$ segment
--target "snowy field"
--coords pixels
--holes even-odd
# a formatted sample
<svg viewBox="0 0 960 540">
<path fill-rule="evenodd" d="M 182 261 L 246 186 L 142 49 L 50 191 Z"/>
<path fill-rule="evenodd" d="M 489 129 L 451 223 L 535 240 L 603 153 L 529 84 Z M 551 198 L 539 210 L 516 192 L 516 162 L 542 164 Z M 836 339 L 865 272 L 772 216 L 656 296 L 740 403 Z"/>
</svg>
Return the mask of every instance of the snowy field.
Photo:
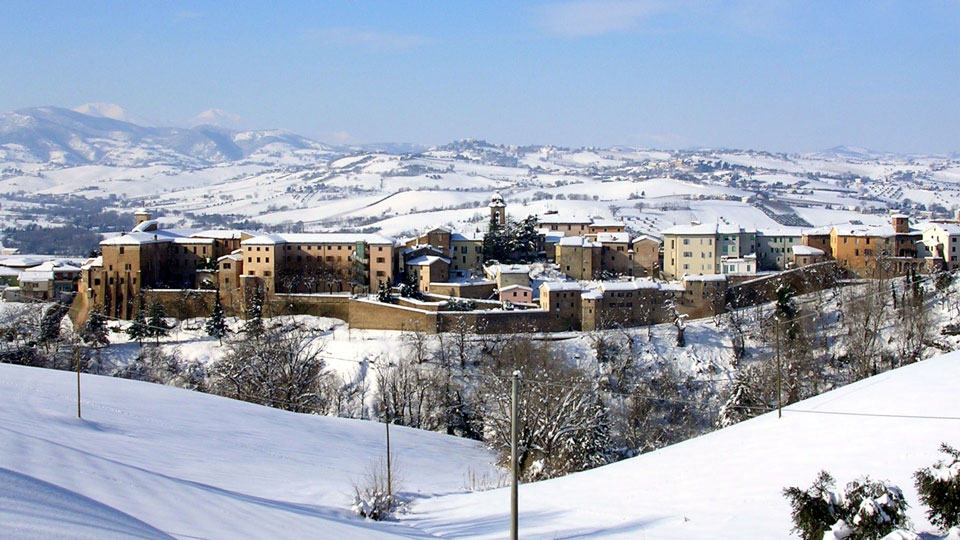
<svg viewBox="0 0 960 540">
<path fill-rule="evenodd" d="M 429 538 L 406 524 L 366 522 L 349 512 L 353 485 L 384 453 L 384 425 L 378 423 L 295 414 L 203 394 L 151 384 L 87 375 L 82 377 L 84 419 L 76 419 L 76 376 L 70 373 L 0 364 L 0 503 L 0 537 L 114 539 L 141 538 L 221 539 L 382 538 Z M 391 428 L 392 453 L 402 478 L 402 492 L 414 500 L 465 489 L 468 474 L 497 478 L 493 455 L 474 441 L 400 427 Z"/>
<path fill-rule="evenodd" d="M 864 475 L 890 481 L 902 488 L 911 506 L 908 514 L 919 531 L 930 530 L 913 486 L 912 473 L 942 458 L 936 451 L 942 442 L 960 446 L 960 404 L 956 391 L 960 376 L 960 353 L 953 353 L 879 375 L 788 407 L 780 419 L 775 412 L 652 453 L 567 477 L 521 486 L 519 494 L 521 539 L 585 538 L 622 539 L 791 539 L 790 507 L 780 491 L 787 486 L 807 487 L 822 468 L 834 475 L 840 485 Z M 442 538 L 475 539 L 503 538 L 509 520 L 508 490 L 497 490 L 479 493 L 446 496 L 424 500 L 403 521 Z"/>
<path fill-rule="evenodd" d="M 392 429 L 392 445 L 413 507 L 395 523 L 363 522 L 348 512 L 351 484 L 383 452 L 382 424 L 300 415 L 161 386 L 83 375 L 84 420 L 76 419 L 74 374 L 0 364 L 0 390 L 6 398 L 0 412 L 0 518 L 4 538 L 505 538 L 508 527 L 509 490 L 464 493 L 466 473 L 496 476 L 491 454 L 473 442 L 399 427 Z M 808 486 L 818 471 L 826 468 L 841 484 L 865 474 L 900 485 L 911 505 L 909 515 L 918 530 L 929 530 L 910 478 L 914 470 L 939 460 L 936 450 L 942 441 L 958 445 L 960 353 L 953 353 L 879 375 L 785 408 L 782 420 L 773 413 L 645 455 L 563 478 L 520 486 L 521 538 L 646 538 L 651 539 L 790 538 L 789 508 L 780 491 L 788 485 Z"/>
</svg>

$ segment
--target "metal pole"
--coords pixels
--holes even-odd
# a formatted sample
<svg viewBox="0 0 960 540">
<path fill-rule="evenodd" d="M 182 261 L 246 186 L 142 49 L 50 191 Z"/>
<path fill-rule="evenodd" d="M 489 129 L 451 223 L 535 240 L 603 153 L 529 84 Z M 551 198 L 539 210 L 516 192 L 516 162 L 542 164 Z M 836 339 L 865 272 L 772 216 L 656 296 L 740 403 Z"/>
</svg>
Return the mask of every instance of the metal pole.
<svg viewBox="0 0 960 540">
<path fill-rule="evenodd" d="M 511 412 L 511 475 L 512 479 L 511 492 L 511 517 L 510 528 L 511 540 L 518 540 L 518 473 L 519 469 L 518 464 L 517 438 L 518 394 L 520 371 L 514 371 L 512 381 Z"/>
<path fill-rule="evenodd" d="M 781 384 L 781 367 L 780 344 L 780 320 L 776 318 L 776 351 L 777 373 L 777 392 L 778 418 L 782 418 Z"/>
</svg>

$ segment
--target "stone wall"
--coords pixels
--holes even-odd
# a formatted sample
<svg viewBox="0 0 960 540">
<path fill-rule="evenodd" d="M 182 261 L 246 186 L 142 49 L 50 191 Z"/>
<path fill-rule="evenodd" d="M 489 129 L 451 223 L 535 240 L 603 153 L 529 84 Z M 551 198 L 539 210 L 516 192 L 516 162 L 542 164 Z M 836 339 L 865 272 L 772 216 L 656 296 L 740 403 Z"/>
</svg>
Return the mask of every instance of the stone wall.
<svg viewBox="0 0 960 540">
<path fill-rule="evenodd" d="M 744 307 L 766 302 L 775 301 L 777 297 L 776 292 L 781 285 L 789 285 L 796 294 L 804 294 L 818 290 L 833 287 L 843 272 L 835 261 L 826 261 L 780 273 L 762 277 L 740 283 L 729 288 L 728 297 L 730 304 L 736 307 Z"/>
<path fill-rule="evenodd" d="M 438 313 L 430 311 L 364 299 L 349 299 L 349 315 L 346 320 L 351 328 L 382 330 L 415 330 L 430 333 L 436 333 L 438 326 Z"/>
</svg>

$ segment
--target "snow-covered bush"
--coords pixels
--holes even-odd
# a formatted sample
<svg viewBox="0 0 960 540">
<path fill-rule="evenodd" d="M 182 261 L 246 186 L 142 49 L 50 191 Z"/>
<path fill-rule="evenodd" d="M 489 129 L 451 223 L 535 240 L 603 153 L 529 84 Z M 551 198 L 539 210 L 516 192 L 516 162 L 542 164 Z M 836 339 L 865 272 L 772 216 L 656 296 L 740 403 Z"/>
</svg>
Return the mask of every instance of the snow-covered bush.
<svg viewBox="0 0 960 540">
<path fill-rule="evenodd" d="M 907 504 L 899 487 L 884 482 L 871 480 L 867 477 L 848 483 L 843 494 L 834 491 L 834 479 L 825 471 L 821 471 L 812 486 L 806 490 L 795 487 L 786 488 L 783 493 L 790 502 L 794 529 L 804 540 L 838 539 L 851 540 L 870 540 L 883 538 L 906 524 L 906 512 Z"/>
<path fill-rule="evenodd" d="M 941 452 L 947 455 L 947 459 L 939 461 L 931 467 L 918 470 L 914 475 L 918 492 L 921 500 L 928 507 L 927 516 L 931 523 L 945 529 L 952 526 L 960 526 L 960 451 L 946 444 L 942 444 L 940 448 Z"/>
<path fill-rule="evenodd" d="M 354 499 L 351 507 L 352 511 L 363 517 L 377 521 L 381 521 L 389 518 L 403 507 L 403 500 L 396 495 L 399 488 L 399 476 L 395 467 L 387 468 L 385 460 L 381 460 L 370 466 L 364 476 L 358 481 L 354 483 Z"/>
</svg>

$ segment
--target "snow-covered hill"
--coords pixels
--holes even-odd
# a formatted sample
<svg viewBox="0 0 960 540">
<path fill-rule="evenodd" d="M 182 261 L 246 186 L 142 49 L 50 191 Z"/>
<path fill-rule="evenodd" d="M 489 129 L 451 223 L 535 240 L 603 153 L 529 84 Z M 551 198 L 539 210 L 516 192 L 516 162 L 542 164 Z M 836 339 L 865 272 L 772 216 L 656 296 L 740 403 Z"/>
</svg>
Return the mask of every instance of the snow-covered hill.
<svg viewBox="0 0 960 540">
<path fill-rule="evenodd" d="M 789 406 L 779 420 L 775 412 L 654 452 L 589 471 L 520 487 L 520 537 L 530 539 L 576 538 L 631 539 L 791 539 L 790 507 L 780 491 L 787 486 L 809 487 L 819 470 L 828 470 L 841 485 L 864 475 L 890 481 L 902 488 L 911 507 L 908 513 L 918 531 L 931 530 L 913 485 L 912 473 L 944 457 L 936 451 L 941 443 L 960 445 L 960 402 L 955 391 L 960 377 L 960 353 L 952 353 L 882 374 Z M 404 521 L 439 537 L 467 539 L 504 538 L 509 516 L 508 490 L 496 490 L 487 492 L 445 496 L 422 501 Z"/>
<path fill-rule="evenodd" d="M 632 148 L 567 148 L 545 145 L 513 146 L 478 140 L 462 140 L 427 149 L 413 145 L 328 146 L 285 131 L 235 131 L 203 124 L 190 129 L 140 126 L 123 120 L 130 117 L 117 106 L 93 103 L 80 111 L 45 106 L 0 115 L 0 227 L 64 223 L 63 216 L 44 215 L 44 203 L 68 204 L 65 198 L 78 194 L 122 212 L 144 206 L 155 210 L 164 224 L 182 226 L 218 226 L 251 220 L 265 227 L 313 230 L 365 229 L 400 236 L 438 225 L 471 232 L 484 224 L 489 198 L 498 190 L 506 198 L 508 215 L 520 219 L 532 213 L 556 212 L 577 217 L 615 218 L 625 221 L 631 233 L 656 235 L 672 225 L 696 220 L 770 229 L 788 226 L 818 226 L 857 220 L 870 224 L 885 222 L 892 208 L 919 217 L 933 211 L 945 218 L 960 202 L 960 159 L 956 156 L 900 156 L 844 146 L 806 155 L 718 149 L 664 151 Z M 219 123 L 219 115 L 211 113 L 205 121 Z"/>
<path fill-rule="evenodd" d="M 238 132 L 206 124 L 187 129 L 163 127 L 145 127 L 126 121 L 130 118 L 120 107 L 103 104 L 89 104 L 74 110 L 52 107 L 38 107 L 0 114 L 0 161 L 31 163 L 46 163 L 61 166 L 73 166 L 94 164 L 123 167 L 140 167 L 158 164 L 192 168 L 247 159 L 258 154 L 273 153 L 308 153 L 313 161 L 321 161 L 335 154 L 332 147 L 290 133 L 278 131 Z"/>
<path fill-rule="evenodd" d="M 89 375 L 83 375 L 83 421 L 76 418 L 76 377 L 70 373 L 0 364 L 0 537 L 12 539 L 68 538 L 72 539 L 187 538 L 225 539 L 378 538 L 425 538 L 429 535 L 403 524 L 365 522 L 349 512 L 353 483 L 384 453 L 384 425 L 379 423 L 295 414 L 169 387 Z M 414 499 L 462 490 L 468 473 L 496 478 L 492 454 L 473 441 L 400 427 L 390 429 L 394 462 L 402 477 L 402 491 Z"/>
</svg>

